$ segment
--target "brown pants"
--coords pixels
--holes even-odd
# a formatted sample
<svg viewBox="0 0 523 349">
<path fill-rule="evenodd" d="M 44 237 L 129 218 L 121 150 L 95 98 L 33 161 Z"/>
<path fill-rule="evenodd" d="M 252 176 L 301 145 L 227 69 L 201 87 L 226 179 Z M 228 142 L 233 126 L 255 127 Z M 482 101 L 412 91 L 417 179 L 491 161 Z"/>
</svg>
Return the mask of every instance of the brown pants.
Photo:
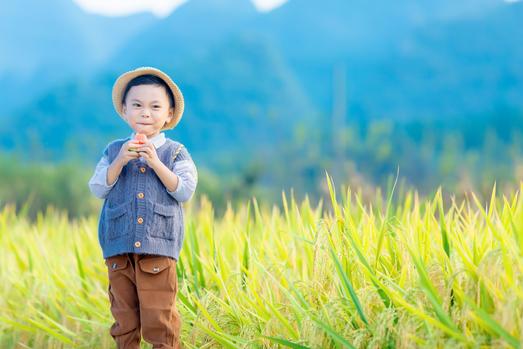
<svg viewBox="0 0 523 349">
<path fill-rule="evenodd" d="M 109 287 L 108 292 L 111 305 L 111 312 L 115 320 L 109 331 L 117 345 L 117 349 L 139 349 L 142 335 L 145 341 L 153 345 L 154 349 L 178 349 L 183 348 L 180 339 L 181 317 L 176 308 L 176 295 L 178 288 L 176 269 L 176 260 L 165 256 L 128 253 L 107 258 L 105 262 L 108 268 Z"/>
</svg>

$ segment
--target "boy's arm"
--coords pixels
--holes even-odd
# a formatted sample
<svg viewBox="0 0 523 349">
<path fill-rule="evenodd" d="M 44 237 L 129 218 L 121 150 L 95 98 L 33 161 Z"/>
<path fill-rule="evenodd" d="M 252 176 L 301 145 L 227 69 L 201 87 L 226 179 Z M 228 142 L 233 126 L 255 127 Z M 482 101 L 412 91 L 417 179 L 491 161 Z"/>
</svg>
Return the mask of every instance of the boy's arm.
<svg viewBox="0 0 523 349">
<path fill-rule="evenodd" d="M 170 195 L 180 202 L 188 201 L 193 195 L 196 189 L 197 184 L 198 180 L 198 175 L 196 167 L 191 159 L 183 159 L 175 162 L 173 171 L 178 178 L 178 185 L 174 191 L 166 190 Z"/>
<path fill-rule="evenodd" d="M 115 181 L 110 185 L 108 184 L 107 179 L 108 175 L 108 171 L 110 167 L 109 161 L 105 152 L 102 158 L 101 158 L 96 167 L 95 172 L 89 181 L 89 187 L 92 194 L 101 199 L 104 199 L 117 182 L 119 176 L 117 176 Z"/>
<path fill-rule="evenodd" d="M 160 161 L 152 167 L 162 182 L 165 186 L 168 193 L 179 202 L 184 202 L 189 200 L 195 191 L 198 179 L 197 175 L 197 171 L 192 159 L 186 149 L 182 148 L 181 152 L 178 155 L 172 170 Z"/>
</svg>

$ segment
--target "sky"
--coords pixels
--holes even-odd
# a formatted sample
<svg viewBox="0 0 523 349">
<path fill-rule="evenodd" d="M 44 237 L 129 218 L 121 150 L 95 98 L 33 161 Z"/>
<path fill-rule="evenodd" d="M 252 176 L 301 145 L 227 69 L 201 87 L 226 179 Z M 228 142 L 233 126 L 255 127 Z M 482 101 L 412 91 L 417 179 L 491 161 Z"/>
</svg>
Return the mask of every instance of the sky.
<svg viewBox="0 0 523 349">
<path fill-rule="evenodd" d="M 187 0 L 72 0 L 87 12 L 110 16 L 124 16 L 141 12 L 150 12 L 159 17 L 165 17 Z M 266 12 L 280 6 L 288 0 L 251 0 L 259 11 Z"/>
</svg>

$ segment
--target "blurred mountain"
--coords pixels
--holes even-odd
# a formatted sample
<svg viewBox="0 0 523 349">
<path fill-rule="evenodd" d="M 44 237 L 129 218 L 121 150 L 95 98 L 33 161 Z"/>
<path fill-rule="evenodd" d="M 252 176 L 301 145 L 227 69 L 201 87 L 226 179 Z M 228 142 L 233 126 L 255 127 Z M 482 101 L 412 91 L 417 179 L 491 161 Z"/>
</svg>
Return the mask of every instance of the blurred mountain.
<svg viewBox="0 0 523 349">
<path fill-rule="evenodd" d="M 112 18 L 86 13 L 70 0 L 39 1 L 35 0 L 22 0 L 14 2 L 3 2 L 0 14 L 0 52 L 0 86 L 11 86 L 1 90 L 8 104 L 1 112 L 6 113 L 22 103 L 26 103 L 38 94 L 73 76 L 88 76 L 94 73 L 97 66 L 108 58 L 133 36 L 155 21 L 152 15 L 142 14 L 119 18 Z"/>
<path fill-rule="evenodd" d="M 167 131 L 169 135 L 186 143 L 194 153 L 208 156 L 209 164 L 221 165 L 216 154 L 238 151 L 244 155 L 260 150 L 269 153 L 277 148 L 280 140 L 290 138 L 294 125 L 302 123 L 304 118 L 311 119 L 310 106 L 302 88 L 291 74 L 291 70 L 276 50 L 259 38 L 239 35 L 213 48 L 203 56 L 180 67 L 179 73 L 173 76 L 183 92 L 186 106 L 182 120 L 175 130 Z M 68 149 L 70 154 L 93 159 L 100 155 L 100 147 L 112 138 L 127 136 L 131 131 L 125 123 L 113 110 L 110 91 L 117 75 L 108 73 L 91 79 L 83 78 L 72 79 L 39 98 L 25 108 L 17 111 L 21 118 L 10 120 L 0 120 L 0 137 L 7 148 L 16 148 L 17 144 L 29 143 L 34 149 L 45 149 L 47 153 L 37 155 L 50 160 L 60 160 L 65 154 L 63 149 Z M 20 155 L 24 157 L 23 150 L 19 148 Z M 205 65 L 206 69 L 197 69 Z"/>
<path fill-rule="evenodd" d="M 0 44 L 2 49 L 12 47 L 26 54 L 34 52 L 47 75 L 30 75 L 38 85 L 49 84 L 55 74 L 65 74 L 61 82 L 29 99 L 7 117 L 0 116 L 0 145 L 11 148 L 30 135 L 35 143 L 51 149 L 52 158 L 64 155 L 64 149 L 76 142 L 83 156 L 96 159 L 96 150 L 115 135 L 125 136 L 129 131 L 112 109 L 110 91 L 114 79 L 122 72 L 137 66 L 152 65 L 169 72 L 179 84 L 186 99 L 186 113 L 177 129 L 169 132 L 213 162 L 217 151 L 233 151 L 258 153 L 279 147 L 292 135 L 297 125 L 306 124 L 322 128 L 329 127 L 336 92 L 333 81 L 335 68 L 346 82 L 347 115 L 341 116 L 348 120 L 366 120 L 374 118 L 411 119 L 441 119 L 476 115 L 501 107 L 523 109 L 523 100 L 520 96 L 523 80 L 523 48 L 521 44 L 523 3 L 508 4 L 495 0 L 436 1 L 432 0 L 367 1 L 361 0 L 292 0 L 271 12 L 259 14 L 248 0 L 191 0 L 162 20 L 141 16 L 111 19 L 79 13 L 63 0 L 54 0 L 50 19 L 38 19 L 36 28 L 45 33 L 45 45 L 39 49 L 36 37 L 30 35 L 29 44 L 18 45 L 14 36 Z M 1 83 L 13 80 L 18 85 L 18 75 L 3 73 Z M 43 6 L 34 2 L 33 13 L 43 13 Z M 31 64 L 20 60 L 20 67 L 8 69 L 15 72 Z M 11 18 L 23 18 L 23 12 L 14 9 Z M 10 18 L 11 28 L 21 22 Z M 16 55 L 8 55 L 8 60 L 16 62 Z"/>
<path fill-rule="evenodd" d="M 348 70 L 349 80 L 352 84 L 352 113 L 356 118 L 373 116 L 383 118 L 406 119 L 451 119 L 456 117 L 473 116 L 506 107 L 522 110 L 523 67 L 519 63 L 523 58 L 523 46 L 520 39 L 523 35 L 523 26 L 519 25 L 523 14 L 523 2 L 509 5 L 505 4 L 491 8 L 487 11 L 477 11 L 468 15 L 448 20 L 438 20 L 401 37 L 388 52 L 372 57 L 356 60 Z"/>
<path fill-rule="evenodd" d="M 380 117 L 363 104 L 363 98 L 373 99 L 373 105 L 379 105 L 381 100 L 374 98 L 375 93 L 388 94 L 389 84 L 395 85 L 396 81 L 388 77 L 382 66 L 410 36 L 429 30 L 436 25 L 450 26 L 472 17 L 476 18 L 476 23 L 480 28 L 484 20 L 489 17 L 490 12 L 502 7 L 503 3 L 497 0 L 466 0 L 460 1 L 444 0 L 440 1 L 428 0 L 371 1 L 359 0 L 328 0 L 319 2 L 312 0 L 290 1 L 265 16 L 258 17 L 253 25 L 255 31 L 264 33 L 271 38 L 289 61 L 303 85 L 310 86 L 309 95 L 322 111 L 327 112 L 332 108 L 334 66 L 343 67 L 347 72 L 346 77 L 349 89 L 347 97 L 352 116 L 359 118 Z M 394 69 L 402 70 L 409 67 L 412 62 L 394 62 Z M 502 25 L 509 30 L 520 26 L 514 20 Z M 359 86 L 373 84 L 373 90 L 361 91 L 363 97 L 359 98 L 360 90 Z M 452 39 L 454 32 L 443 33 L 444 39 Z M 496 50 L 496 42 L 488 42 L 491 50 Z M 477 39 L 475 34 L 470 32 L 472 41 Z M 382 87 L 374 85 L 383 83 Z"/>
<path fill-rule="evenodd" d="M 230 35 L 234 35 L 240 33 L 243 27 L 255 17 L 260 15 L 250 1 L 246 0 L 191 0 L 176 9 L 171 15 L 142 31 L 132 38 L 105 63 L 104 69 L 119 71 L 133 68 L 137 66 L 161 66 L 167 69 L 175 68 L 191 59 L 204 55 L 212 49 L 210 46 L 225 39 Z"/>
</svg>

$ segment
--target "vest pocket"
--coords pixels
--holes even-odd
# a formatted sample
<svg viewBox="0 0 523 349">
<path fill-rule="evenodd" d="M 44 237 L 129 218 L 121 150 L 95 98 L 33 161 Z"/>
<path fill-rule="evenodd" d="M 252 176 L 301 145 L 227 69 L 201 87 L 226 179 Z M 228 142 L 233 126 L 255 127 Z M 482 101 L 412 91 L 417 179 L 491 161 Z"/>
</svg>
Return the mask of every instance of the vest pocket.
<svg viewBox="0 0 523 349">
<path fill-rule="evenodd" d="M 171 240 L 174 239 L 174 217 L 176 214 L 176 207 L 172 206 L 165 205 L 157 203 L 154 203 L 153 208 L 153 216 L 151 224 L 149 226 L 149 235 L 153 237 L 158 237 Z"/>
<path fill-rule="evenodd" d="M 131 202 L 129 202 L 113 207 L 106 207 L 107 231 L 107 235 L 109 239 L 115 239 L 121 236 L 127 235 L 130 227 L 130 222 Z"/>
</svg>

